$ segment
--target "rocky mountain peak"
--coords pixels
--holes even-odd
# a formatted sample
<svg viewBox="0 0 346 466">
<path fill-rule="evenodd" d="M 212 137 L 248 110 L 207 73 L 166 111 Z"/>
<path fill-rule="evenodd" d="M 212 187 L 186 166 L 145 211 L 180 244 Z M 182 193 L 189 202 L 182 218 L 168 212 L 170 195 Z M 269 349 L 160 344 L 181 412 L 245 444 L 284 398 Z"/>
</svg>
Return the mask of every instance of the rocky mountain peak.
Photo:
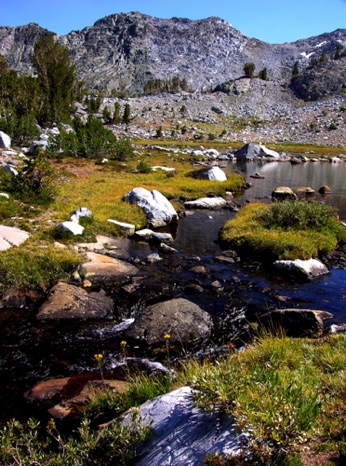
<svg viewBox="0 0 346 466">
<path fill-rule="evenodd" d="M 346 47 L 346 30 L 340 30 L 292 43 L 278 44 L 269 44 L 246 36 L 236 29 L 228 22 L 216 16 L 200 20 L 192 20 L 184 18 L 161 19 L 137 12 L 112 14 L 79 31 L 74 31 L 64 36 L 57 36 L 59 40 L 70 49 L 71 59 L 75 63 L 79 78 L 95 89 L 106 89 L 114 92 L 141 93 L 145 84 L 158 79 L 165 81 L 174 77 L 185 78 L 190 88 L 196 90 L 208 90 L 214 88 L 219 84 L 241 78 L 244 74 L 244 64 L 252 61 L 255 65 L 256 73 L 265 68 L 269 80 L 288 86 L 291 80 L 293 65 L 297 61 L 301 72 L 308 68 L 312 58 L 317 57 L 324 53 L 330 56 L 339 45 Z M 30 58 L 36 41 L 43 36 L 51 33 L 33 22 L 25 26 L 13 27 L 0 27 L 0 52 L 6 59 L 10 67 L 20 72 L 33 72 Z"/>
</svg>

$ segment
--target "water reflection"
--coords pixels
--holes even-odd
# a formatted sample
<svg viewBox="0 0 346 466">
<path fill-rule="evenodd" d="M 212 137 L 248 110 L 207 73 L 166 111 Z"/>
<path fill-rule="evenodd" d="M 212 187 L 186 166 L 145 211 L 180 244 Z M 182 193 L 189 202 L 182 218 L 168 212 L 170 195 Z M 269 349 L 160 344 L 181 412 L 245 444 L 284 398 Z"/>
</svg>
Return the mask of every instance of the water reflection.
<svg viewBox="0 0 346 466">
<path fill-rule="evenodd" d="M 279 186 L 286 186 L 290 187 L 294 190 L 299 187 L 306 186 L 313 188 L 316 192 L 315 199 L 338 208 L 340 219 L 346 222 L 346 163 L 314 162 L 308 162 L 295 165 L 288 162 L 272 162 L 268 163 L 256 162 L 237 162 L 233 163 L 229 163 L 226 171 L 230 172 L 241 171 L 246 177 L 247 182 L 251 183 L 252 187 L 244 193 L 244 199 L 251 201 L 269 199 L 272 191 Z M 332 191 L 331 195 L 322 196 L 317 192 L 323 185 L 328 185 Z M 249 177 L 258 171 L 266 179 L 256 179 Z"/>
</svg>

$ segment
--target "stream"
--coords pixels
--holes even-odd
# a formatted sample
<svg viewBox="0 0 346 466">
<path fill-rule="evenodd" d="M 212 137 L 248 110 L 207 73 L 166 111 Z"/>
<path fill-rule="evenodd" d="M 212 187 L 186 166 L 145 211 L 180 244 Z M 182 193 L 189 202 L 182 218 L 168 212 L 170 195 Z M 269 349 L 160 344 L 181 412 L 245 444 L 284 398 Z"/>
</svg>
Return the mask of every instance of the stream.
<svg viewBox="0 0 346 466">
<path fill-rule="evenodd" d="M 144 264 L 140 262 L 143 257 L 157 250 L 144 243 L 127 242 L 129 260 L 137 259 L 142 277 L 141 286 L 131 294 L 122 289 L 106 291 L 120 303 L 118 307 L 124 321 L 114 316 L 99 320 L 42 322 L 35 319 L 37 308 L 28 306 L 14 309 L 0 309 L 1 340 L 0 345 L 0 405 L 2 409 L 0 420 L 5 420 L 12 416 L 32 414 L 29 407 L 24 403 L 22 394 L 41 379 L 64 376 L 95 370 L 94 353 L 102 353 L 114 358 L 119 352 L 122 330 L 147 305 L 170 298 L 183 297 L 196 303 L 221 321 L 217 345 L 230 341 L 237 332 L 237 319 L 246 311 L 254 313 L 279 306 L 327 310 L 335 316 L 329 323 L 346 323 L 346 270 L 332 269 L 329 274 L 311 282 L 302 284 L 289 284 L 278 277 L 271 276 L 257 267 L 244 267 L 240 262 L 226 263 L 217 260 L 222 251 L 217 241 L 219 230 L 235 213 L 229 210 L 215 211 L 187 211 L 173 232 L 174 240 L 173 247 L 179 251 L 174 256 L 162 256 L 162 261 L 152 264 Z M 229 163 L 225 171 L 242 171 L 253 186 L 240 197 L 239 202 L 258 200 L 269 202 L 272 190 L 278 186 L 310 186 L 317 190 L 327 183 L 334 193 L 323 198 L 317 194 L 316 199 L 338 207 L 341 220 L 346 220 L 346 164 L 312 163 L 297 165 L 276 162 L 261 164 L 252 162 L 247 164 Z M 199 274 L 192 269 L 197 265 L 203 265 L 207 272 Z M 259 172 L 266 178 L 260 180 L 249 178 L 254 172 Z M 140 348 L 132 348 L 133 355 L 146 356 Z M 217 280 L 222 286 L 222 291 L 216 290 L 214 284 Z"/>
</svg>

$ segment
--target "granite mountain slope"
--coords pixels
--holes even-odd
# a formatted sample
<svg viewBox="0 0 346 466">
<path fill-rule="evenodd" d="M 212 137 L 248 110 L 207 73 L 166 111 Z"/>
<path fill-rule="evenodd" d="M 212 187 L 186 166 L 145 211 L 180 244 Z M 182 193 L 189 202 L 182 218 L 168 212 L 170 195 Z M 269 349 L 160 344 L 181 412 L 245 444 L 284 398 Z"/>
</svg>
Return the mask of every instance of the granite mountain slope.
<svg viewBox="0 0 346 466">
<path fill-rule="evenodd" d="M 269 79 L 284 85 L 289 85 L 294 64 L 297 60 L 301 71 L 309 65 L 312 58 L 319 58 L 324 51 L 328 55 L 335 53 L 338 44 L 342 47 L 346 47 L 346 30 L 340 30 L 292 43 L 278 44 L 269 44 L 244 35 L 222 19 L 214 17 L 201 20 L 192 20 L 181 18 L 161 19 L 135 12 L 126 14 L 122 13 L 111 15 L 99 20 L 93 25 L 57 38 L 70 49 L 72 61 L 76 64 L 79 77 L 92 88 L 118 92 L 139 93 L 143 91 L 143 85 L 150 80 L 159 79 L 164 80 L 177 76 L 186 78 L 189 86 L 195 90 L 208 90 L 223 82 L 237 79 L 244 74 L 243 69 L 245 63 L 252 62 L 256 65 L 256 73 L 266 67 Z M 25 26 L 11 27 L 0 27 L 0 54 L 4 55 L 10 67 L 22 73 L 32 73 L 30 57 L 35 41 L 49 32 L 33 22 Z M 337 84 L 328 86 L 335 92 L 339 91 L 342 81 L 339 75 L 344 69 L 337 70 Z M 298 82 L 296 92 L 300 93 Z"/>
</svg>

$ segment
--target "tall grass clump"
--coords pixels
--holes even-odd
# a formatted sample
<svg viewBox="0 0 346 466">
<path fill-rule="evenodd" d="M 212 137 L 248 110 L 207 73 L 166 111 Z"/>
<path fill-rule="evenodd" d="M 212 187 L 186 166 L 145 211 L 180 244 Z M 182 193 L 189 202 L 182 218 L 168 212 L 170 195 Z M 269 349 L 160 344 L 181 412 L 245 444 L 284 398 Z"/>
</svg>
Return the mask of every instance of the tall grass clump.
<svg viewBox="0 0 346 466">
<path fill-rule="evenodd" d="M 266 262 L 281 259 L 307 259 L 328 253 L 336 247 L 339 241 L 346 242 L 346 229 L 338 222 L 335 210 L 326 205 L 304 201 L 285 201 L 270 205 L 255 203 L 246 206 L 232 219 L 227 222 L 221 232 L 221 239 L 226 246 L 235 248 L 242 254 L 250 255 Z"/>
</svg>

